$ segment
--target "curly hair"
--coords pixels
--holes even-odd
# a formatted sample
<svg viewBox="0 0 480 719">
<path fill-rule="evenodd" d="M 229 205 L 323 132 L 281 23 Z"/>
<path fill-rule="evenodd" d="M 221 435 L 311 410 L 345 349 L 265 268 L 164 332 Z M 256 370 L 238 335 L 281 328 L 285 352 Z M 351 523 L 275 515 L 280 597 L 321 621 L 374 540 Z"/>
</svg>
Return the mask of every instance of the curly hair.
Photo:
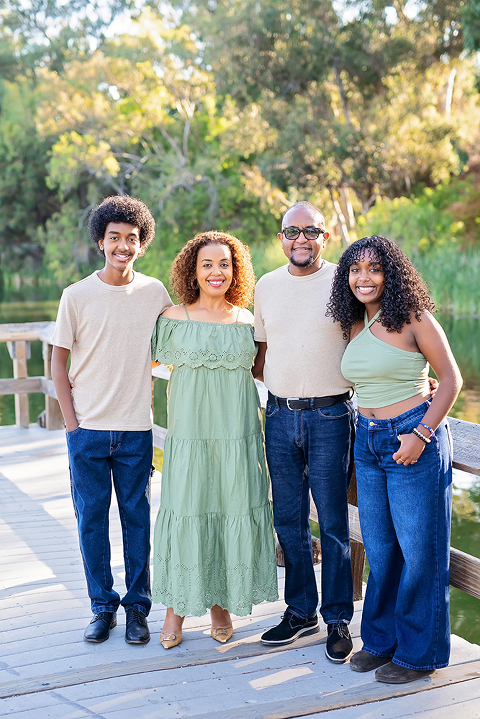
<svg viewBox="0 0 480 719">
<path fill-rule="evenodd" d="M 226 233 L 215 231 L 200 232 L 184 246 L 173 261 L 170 277 L 170 282 L 174 293 L 178 301 L 187 304 L 193 304 L 199 297 L 199 288 L 195 286 L 197 258 L 199 250 L 203 247 L 212 244 L 224 245 L 229 247 L 232 258 L 233 280 L 225 295 L 226 300 L 236 306 L 247 307 L 252 304 L 255 279 L 249 248 L 234 236 Z"/>
<path fill-rule="evenodd" d="M 349 285 L 349 274 L 351 266 L 364 259 L 366 251 L 370 249 L 374 260 L 380 264 L 384 275 L 384 288 L 380 299 L 382 312 L 378 321 L 390 332 L 400 332 L 405 324 L 410 324 L 412 312 L 419 321 L 424 310 L 435 311 L 435 307 L 424 282 L 419 273 L 405 254 L 393 241 L 381 236 L 374 235 L 359 239 L 350 245 L 339 260 L 332 285 L 330 299 L 327 305 L 326 315 L 331 317 L 340 323 L 344 338 L 348 339 L 350 328 L 358 321 L 364 318 L 365 305 L 355 297 Z"/>
<path fill-rule="evenodd" d="M 105 256 L 104 251 L 100 249 L 99 242 L 104 239 L 106 229 L 109 223 L 126 223 L 138 228 L 141 248 L 140 256 L 144 254 L 155 236 L 155 221 L 149 209 L 141 200 L 125 195 L 116 195 L 107 197 L 96 207 L 91 212 L 88 225 L 89 235 L 96 246 L 98 254 Z"/>
</svg>

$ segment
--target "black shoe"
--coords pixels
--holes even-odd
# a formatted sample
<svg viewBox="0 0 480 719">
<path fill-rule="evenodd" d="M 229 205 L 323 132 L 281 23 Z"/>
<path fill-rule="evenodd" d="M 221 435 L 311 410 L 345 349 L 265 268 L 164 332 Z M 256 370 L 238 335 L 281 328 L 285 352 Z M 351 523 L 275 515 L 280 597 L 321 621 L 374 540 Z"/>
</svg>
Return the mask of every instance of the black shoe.
<svg viewBox="0 0 480 719">
<path fill-rule="evenodd" d="M 414 670 L 396 664 L 390 661 L 389 663 L 376 670 L 375 677 L 377 681 L 385 683 L 398 684 L 408 683 L 427 676 L 433 673 L 436 670 Z"/>
<path fill-rule="evenodd" d="M 351 657 L 350 664 L 351 670 L 358 672 L 368 672 L 378 668 L 391 661 L 391 657 L 384 657 L 376 656 L 366 651 L 362 650 L 357 652 Z"/>
<path fill-rule="evenodd" d="M 261 643 L 268 645 L 281 645 L 291 643 L 301 636 L 313 634 L 319 631 L 318 619 L 317 615 L 309 619 L 300 619 L 288 610 L 284 614 L 280 623 L 276 626 L 264 633 L 261 637 Z"/>
<path fill-rule="evenodd" d="M 328 659 L 335 663 L 344 663 L 351 655 L 353 651 L 353 644 L 347 624 L 342 621 L 337 623 L 332 623 L 327 625 L 328 633 L 325 652 Z"/>
<path fill-rule="evenodd" d="M 94 615 L 90 623 L 84 633 L 84 639 L 87 641 L 97 643 L 101 643 L 105 641 L 109 638 L 109 631 L 116 626 L 116 612 L 99 612 Z"/>
<path fill-rule="evenodd" d="M 134 607 L 126 608 L 126 623 L 125 642 L 132 644 L 145 644 L 149 642 L 150 638 L 150 632 L 148 626 L 147 620 L 145 615 Z"/>
</svg>

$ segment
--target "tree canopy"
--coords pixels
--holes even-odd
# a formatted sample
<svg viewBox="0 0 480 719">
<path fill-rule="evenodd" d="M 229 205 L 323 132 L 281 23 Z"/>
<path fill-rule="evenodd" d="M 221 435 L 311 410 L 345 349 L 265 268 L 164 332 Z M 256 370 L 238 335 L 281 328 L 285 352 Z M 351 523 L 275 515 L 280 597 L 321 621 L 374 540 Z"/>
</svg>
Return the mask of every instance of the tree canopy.
<svg viewBox="0 0 480 719">
<path fill-rule="evenodd" d="M 345 242 L 355 234 L 355 217 L 369 212 L 379 197 L 396 198 L 434 187 L 466 172 L 478 154 L 480 122 L 479 81 L 475 53 L 480 47 L 480 3 L 476 0 L 419 2 L 413 17 L 403 0 L 348 2 L 341 10 L 329 0 L 174 0 L 168 8 L 162 3 L 144 8 L 134 1 L 34 0 L 6 0 L 0 11 L 0 255 L 6 272 L 43 273 L 63 284 L 74 281 L 94 266 L 95 256 L 85 229 L 89 210 L 107 194 L 128 192 L 146 201 L 158 221 L 157 242 L 142 261 L 145 270 L 165 277 L 173 255 L 194 232 L 215 227 L 233 232 L 250 244 L 260 270 L 268 268 L 268 241 L 275 237 L 280 215 L 291 202 L 306 198 L 323 205 Z"/>
</svg>

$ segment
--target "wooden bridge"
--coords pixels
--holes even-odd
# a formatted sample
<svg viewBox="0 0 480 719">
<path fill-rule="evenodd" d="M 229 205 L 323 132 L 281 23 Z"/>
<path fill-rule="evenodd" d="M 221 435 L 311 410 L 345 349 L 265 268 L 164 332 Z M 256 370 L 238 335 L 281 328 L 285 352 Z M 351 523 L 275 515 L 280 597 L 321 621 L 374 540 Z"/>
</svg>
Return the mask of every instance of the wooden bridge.
<svg viewBox="0 0 480 719">
<path fill-rule="evenodd" d="M 452 635 L 451 666 L 415 682 L 398 686 L 375 683 L 372 674 L 353 673 L 348 665 L 333 665 L 324 655 L 325 627 L 319 634 L 301 639 L 289 647 L 266 648 L 258 641 L 262 631 L 276 623 L 285 606 L 282 595 L 277 603 L 257 605 L 248 618 L 234 618 L 235 637 L 227 645 L 219 645 L 210 638 L 208 617 L 186 617 L 183 643 L 167 653 L 158 642 L 166 608 L 155 604 L 149 617 L 152 639 L 146 647 L 125 644 L 123 615 L 105 644 L 93 645 L 83 641 L 83 632 L 91 617 L 70 494 L 68 463 L 63 429 L 55 429 L 61 421 L 50 376 L 52 323 L 30 323 L 23 325 L 0 325 L 0 341 L 7 341 L 14 364 L 14 379 L 0 380 L 0 394 L 15 393 L 17 427 L 0 427 L 0 550 L 2 557 L 0 587 L 1 646 L 0 651 L 0 716 L 21 719 L 130 719 L 138 714 L 142 719 L 190 717 L 194 719 L 281 719 L 306 716 L 342 719 L 378 719 L 421 715 L 429 719 L 471 719 L 480 717 L 480 647 Z M 450 420 L 455 442 L 455 466 L 480 476 L 480 427 L 457 420 Z M 480 599 L 480 560 L 452 549 L 452 584 Z M 121 530 L 114 502 L 111 514 L 112 566 L 116 586 L 121 593 L 124 586 Z M 44 377 L 27 376 L 26 359 L 29 341 L 44 342 Z M 45 428 L 28 423 L 28 393 L 35 391 L 46 394 Z M 360 649 L 359 626 L 362 602 L 357 600 L 351 627 L 355 650 Z M 160 495 L 160 476 L 157 472 L 152 483 L 152 511 L 157 512 Z M 355 506 L 350 507 L 352 539 L 362 540 Z M 163 447 L 164 429 L 155 427 L 155 444 Z M 281 596 L 283 589 L 283 569 L 278 569 Z M 357 551 L 357 571 L 362 559 Z"/>
</svg>

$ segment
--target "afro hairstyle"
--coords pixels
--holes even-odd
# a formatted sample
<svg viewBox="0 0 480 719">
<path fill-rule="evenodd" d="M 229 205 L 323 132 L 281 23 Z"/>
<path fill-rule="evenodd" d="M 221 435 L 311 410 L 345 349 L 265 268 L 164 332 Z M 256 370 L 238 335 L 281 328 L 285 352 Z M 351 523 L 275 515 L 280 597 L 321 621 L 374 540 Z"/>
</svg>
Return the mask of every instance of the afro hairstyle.
<svg viewBox="0 0 480 719">
<path fill-rule="evenodd" d="M 89 234 L 92 241 L 95 245 L 99 254 L 104 256 L 104 252 L 99 248 L 99 242 L 104 239 L 106 229 L 109 223 L 126 223 L 138 228 L 140 235 L 140 255 L 144 254 L 155 236 L 155 221 L 149 209 L 141 200 L 125 195 L 115 195 L 107 197 L 96 207 L 91 212 L 88 225 Z"/>
</svg>

